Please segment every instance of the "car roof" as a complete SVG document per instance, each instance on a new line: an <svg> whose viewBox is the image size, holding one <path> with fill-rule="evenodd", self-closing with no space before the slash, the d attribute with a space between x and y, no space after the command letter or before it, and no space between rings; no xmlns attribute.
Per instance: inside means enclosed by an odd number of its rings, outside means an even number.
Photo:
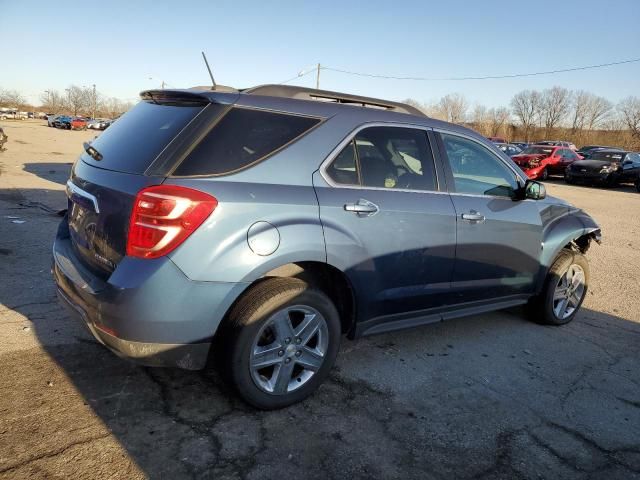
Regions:
<svg viewBox="0 0 640 480"><path fill-rule="evenodd" d="M170 89L141 91L140 96L143 100L158 100L164 98L182 98L188 101L204 101L212 103L233 104L239 107L258 108L289 112L296 114L329 118L338 115L350 115L353 123L360 124L375 122L390 122L410 124L456 132L480 139L487 140L475 131L463 126L431 118L413 106L402 103L330 91L279 85L264 85L243 90L236 90L224 87L213 90L209 87L195 87L191 89Z"/></svg>

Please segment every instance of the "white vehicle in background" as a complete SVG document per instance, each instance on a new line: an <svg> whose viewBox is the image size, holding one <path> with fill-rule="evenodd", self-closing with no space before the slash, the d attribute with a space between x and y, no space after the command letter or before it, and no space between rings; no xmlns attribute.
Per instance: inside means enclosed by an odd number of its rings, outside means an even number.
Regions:
<svg viewBox="0 0 640 480"><path fill-rule="evenodd" d="M106 119L96 119L91 121L90 121L87 126L88 129L101 130L105 130L112 122L112 120Z"/></svg>
<svg viewBox="0 0 640 480"><path fill-rule="evenodd" d="M16 108L10 108L2 107L4 108L0 108L0 120L13 119L21 119L26 118L26 112L23 113L25 113L25 117L21 116L23 112L18 112Z"/></svg>

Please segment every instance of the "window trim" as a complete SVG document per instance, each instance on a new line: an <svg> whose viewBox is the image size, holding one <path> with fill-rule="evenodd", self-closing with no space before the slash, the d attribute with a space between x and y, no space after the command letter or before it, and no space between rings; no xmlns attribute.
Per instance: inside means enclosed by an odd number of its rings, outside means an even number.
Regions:
<svg viewBox="0 0 640 480"><path fill-rule="evenodd" d="M439 176L437 155L428 132L433 131L433 127L415 124L396 122L378 122L370 122L360 125L351 131L329 154L321 164L319 168L320 175L330 187L335 188L365 190L371 190L393 192L428 193L447 194L448 192L441 189L442 183ZM435 186L435 190L425 190L393 188L364 186L361 184L339 184L332 180L327 170L328 168L335 159L350 142L354 140L354 147L356 147L355 142L355 137L363 130L372 127L389 127L419 130L425 132L425 139L431 152L432 156ZM355 148L356 159L358 171L358 177L361 183L359 159L357 148Z"/></svg>
<svg viewBox="0 0 640 480"><path fill-rule="evenodd" d="M434 133L438 134L438 148L445 151L440 153L440 158L447 175L449 175L453 181L453 176L447 153L442 140L442 134L457 136L473 142L481 146L495 158L510 170L515 176L517 184L524 186L526 183L526 179L523 179L520 173L507 162L476 138L470 135L450 130L439 128L433 128ZM448 187L448 193L452 195L461 195L466 196L499 199L514 201L511 197L483 194L474 194L455 191L455 182L451 182L453 185L453 190Z"/></svg>
<svg viewBox="0 0 640 480"><path fill-rule="evenodd" d="M183 154L181 159L176 163L167 175L168 178L182 179L199 178L216 178L235 174L252 167L279 153L307 135L320 126L324 124L327 118L316 115L310 115L274 109L240 105L230 105L222 114L213 119L210 125L198 136L198 140L191 145L186 153ZM312 119L319 120L316 124L276 149L246 165L239 168L222 173L208 174L180 175L174 175L174 173L179 167L215 127L234 109L238 109L265 112Z"/></svg>

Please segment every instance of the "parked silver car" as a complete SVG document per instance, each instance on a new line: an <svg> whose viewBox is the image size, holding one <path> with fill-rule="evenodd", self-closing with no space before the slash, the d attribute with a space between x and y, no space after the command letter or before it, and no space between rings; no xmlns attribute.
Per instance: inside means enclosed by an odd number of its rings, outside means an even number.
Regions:
<svg viewBox="0 0 640 480"><path fill-rule="evenodd" d="M62 302L81 318L98 340L118 354L145 364L200 369L209 361L226 372L243 399L260 408L279 408L304 399L326 378L336 358L342 333L352 338L525 304L533 320L557 326L572 321L585 297L590 277L585 255L592 239L600 240L599 226L584 212L545 193L544 185L527 179L521 170L485 138L464 127L428 118L412 106L348 94L277 85L243 90L154 90L141 93L142 101L91 143L76 162L67 183L68 209L53 245L53 273Z"/></svg>

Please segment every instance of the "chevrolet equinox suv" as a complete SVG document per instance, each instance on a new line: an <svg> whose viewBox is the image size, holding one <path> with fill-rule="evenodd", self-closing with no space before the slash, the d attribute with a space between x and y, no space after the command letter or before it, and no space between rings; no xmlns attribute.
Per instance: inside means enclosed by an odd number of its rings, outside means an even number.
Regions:
<svg viewBox="0 0 640 480"><path fill-rule="evenodd" d="M589 215L561 200L546 196L544 186L528 179L510 159L480 135L460 126L431 119L409 105L362 97L297 87L268 85L240 91L231 89L152 90L141 93L141 101L84 149L67 181L68 209L53 246L53 273L61 301L81 317L97 340L117 354L144 364L199 369L210 363L220 366L245 400L260 409L279 408L302 400L314 391L327 376L335 360L342 334L353 338L526 304L534 320L556 326L573 320L587 292L590 271L584 256L592 239L600 241L600 228Z"/></svg>

